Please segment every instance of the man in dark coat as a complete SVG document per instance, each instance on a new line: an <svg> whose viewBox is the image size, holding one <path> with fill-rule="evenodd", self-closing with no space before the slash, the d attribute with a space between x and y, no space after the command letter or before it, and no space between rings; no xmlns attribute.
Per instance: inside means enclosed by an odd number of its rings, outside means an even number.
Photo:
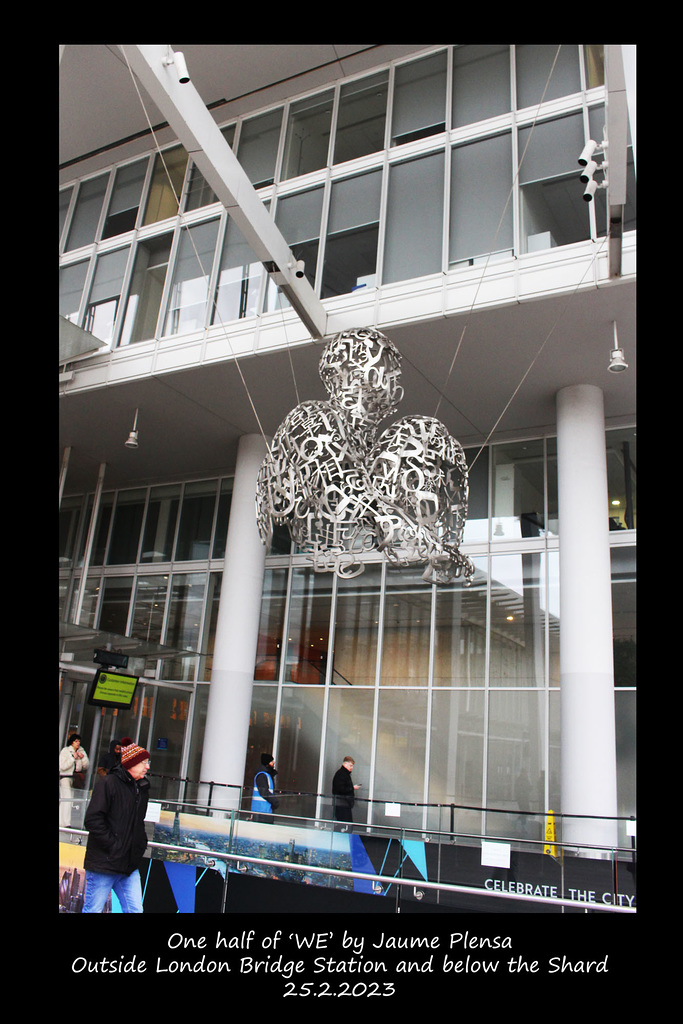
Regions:
<svg viewBox="0 0 683 1024"><path fill-rule="evenodd" d="M105 777L111 769L120 763L121 759L121 742L116 739L110 743L109 752L102 757L98 763L97 770L98 777Z"/></svg>
<svg viewBox="0 0 683 1024"><path fill-rule="evenodd" d="M334 816L337 821L352 823L353 819L352 810L355 800L355 791L361 787L353 784L351 773L355 764L353 757L346 756L342 765L334 775L332 787L334 802Z"/></svg>
<svg viewBox="0 0 683 1024"><path fill-rule="evenodd" d="M84 861L86 876L86 889L83 913L101 913L111 890L118 897L123 913L143 913L140 873L138 869L147 846L147 839L144 823L148 801L150 784L146 777L150 764L150 753L126 737L121 740L121 761L100 782L95 788L83 822L89 834Z"/></svg>

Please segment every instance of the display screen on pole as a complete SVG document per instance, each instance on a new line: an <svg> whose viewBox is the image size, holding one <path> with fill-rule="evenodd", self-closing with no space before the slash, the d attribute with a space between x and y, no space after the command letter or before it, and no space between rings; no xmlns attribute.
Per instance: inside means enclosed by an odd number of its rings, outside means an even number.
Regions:
<svg viewBox="0 0 683 1024"><path fill-rule="evenodd" d="M89 705L121 709L129 709L132 703L139 677L116 671L111 671L107 669L101 669L96 672L91 688L88 700Z"/></svg>

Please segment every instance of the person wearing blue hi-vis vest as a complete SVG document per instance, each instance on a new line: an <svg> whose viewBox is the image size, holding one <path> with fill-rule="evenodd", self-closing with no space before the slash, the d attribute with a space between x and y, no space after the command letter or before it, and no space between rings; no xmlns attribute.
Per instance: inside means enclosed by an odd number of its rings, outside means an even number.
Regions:
<svg viewBox="0 0 683 1024"><path fill-rule="evenodd" d="M251 809L255 814L255 820L268 823L273 823L273 813L280 803L274 795L274 779L277 774L274 764L274 758L272 754L264 753L261 757L261 767L255 776L252 796Z"/></svg>

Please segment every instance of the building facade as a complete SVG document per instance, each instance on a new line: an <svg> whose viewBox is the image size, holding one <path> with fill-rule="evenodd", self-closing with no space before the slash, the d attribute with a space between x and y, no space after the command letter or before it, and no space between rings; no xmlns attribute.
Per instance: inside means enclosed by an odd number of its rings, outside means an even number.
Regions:
<svg viewBox="0 0 683 1024"><path fill-rule="evenodd" d="M630 95L629 53L620 47L528 45L353 48L325 64L295 46L289 76L271 73L271 47L247 47L261 87L242 90L233 47L183 47L191 77L224 142L303 273L302 293L289 289L249 236L251 196L233 207L222 201L219 158L217 183L137 78L124 47L64 47L65 111L99 67L121 76L121 89L108 99L105 140L67 135L60 176L60 744L75 727L97 755L115 735L132 734L151 751L161 793L176 794L178 778L250 787L263 750L273 751L292 814L329 814L332 774L350 753L363 797L356 815L373 823L396 824L392 804L401 803L401 825L496 835L526 826L509 812L530 811L537 831L549 809L598 821L598 830L582 828L576 842L626 845L625 818L635 815L635 573L636 513L635 335L635 123L616 117ZM419 568L395 570L376 550L363 553L364 573L350 578L317 571L279 529L268 552L259 550L253 502L256 471L268 439L298 399L320 397L320 342L302 310L307 297L326 334L369 325L388 334L404 357L404 412L438 415L464 447L470 471L469 514L462 546L477 568L472 584L426 585ZM103 711L88 704L93 645L129 651L129 668L141 677L131 711ZM586 203L577 159L592 138L598 188ZM626 351L624 373L607 370L613 350ZM124 447L132 427L139 447Z"/></svg>

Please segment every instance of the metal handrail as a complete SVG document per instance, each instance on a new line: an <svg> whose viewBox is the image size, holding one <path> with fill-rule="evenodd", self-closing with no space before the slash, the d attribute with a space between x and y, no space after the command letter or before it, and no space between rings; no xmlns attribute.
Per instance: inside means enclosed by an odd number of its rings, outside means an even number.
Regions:
<svg viewBox="0 0 683 1024"><path fill-rule="evenodd" d="M478 842L483 840L491 842L513 843L523 846L551 846L574 851L578 845L575 841L568 843L556 839L551 841L544 838L536 838L490 833L484 835L480 833L432 828L408 828L400 825L370 824L363 822L355 822L352 827L355 834L372 833L376 834L399 833L405 836L423 837L427 834L439 841L471 840ZM273 824L290 824L294 822L300 827L312 827L340 831L341 823L336 820L320 817L308 817L284 813L272 812ZM204 805L170 798L162 798L157 801L165 806L176 806L189 809L189 813L216 810L224 811L224 808L208 808ZM635 854L635 846L605 846L581 841L580 846L582 850L610 851L615 854L623 853L631 855ZM248 820L251 812L244 809L233 811L239 816L239 820Z"/></svg>
<svg viewBox="0 0 683 1024"><path fill-rule="evenodd" d="M489 814L511 814L522 817L546 817L549 810L528 811L511 808L503 808L447 802L427 802L405 801L383 798L370 798L355 794L355 802L381 805L390 802L406 808L426 808L474 811ZM149 772L148 778L154 778L203 787L236 789L240 790L241 798L250 791L250 787L245 787L211 781L193 780L186 777L171 776ZM610 821L634 821L634 815L621 815L609 816L605 815L565 813L553 810L554 819ZM332 802L334 798L333 794L296 790L274 790L273 795L281 797L291 796L302 797L311 797ZM163 798L163 802L170 802ZM210 810L210 805L205 805Z"/></svg>

